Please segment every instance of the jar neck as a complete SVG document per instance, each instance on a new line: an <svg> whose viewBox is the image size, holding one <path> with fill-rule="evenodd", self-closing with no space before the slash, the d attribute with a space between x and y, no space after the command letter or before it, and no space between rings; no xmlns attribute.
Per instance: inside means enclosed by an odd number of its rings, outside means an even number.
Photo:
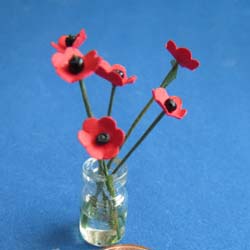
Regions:
<svg viewBox="0 0 250 250"><path fill-rule="evenodd" d="M84 162L83 167L83 176L84 182L103 182L103 183L107 181L107 177L103 171L102 166L100 166L100 162L97 159L93 158L89 158ZM123 164L116 173L112 175L109 172L109 176L112 176L114 184L118 183L121 185L125 185L127 177L127 168L126 164ZM113 166L111 166L111 169L115 167L115 166L121 161L117 159L113 161Z"/></svg>

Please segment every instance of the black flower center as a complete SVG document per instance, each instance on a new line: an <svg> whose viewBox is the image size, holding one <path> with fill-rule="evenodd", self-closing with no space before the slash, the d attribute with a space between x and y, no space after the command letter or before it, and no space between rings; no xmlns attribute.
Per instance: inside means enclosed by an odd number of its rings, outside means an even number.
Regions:
<svg viewBox="0 0 250 250"><path fill-rule="evenodd" d="M84 63L83 58L74 55L69 61L69 68L68 66L69 71L73 74L77 74L81 72L84 68Z"/></svg>
<svg viewBox="0 0 250 250"><path fill-rule="evenodd" d="M172 112L176 110L177 109L177 105L173 99L170 98L166 100L164 104L165 104L165 106L169 112Z"/></svg>
<svg viewBox="0 0 250 250"><path fill-rule="evenodd" d="M107 133L99 133L101 134L97 135L96 139L96 143L100 145L103 145L109 142L110 140L110 135Z"/></svg>
<svg viewBox="0 0 250 250"><path fill-rule="evenodd" d="M122 78L124 78L125 75L123 71L117 69L115 70L114 71L114 72L119 74L121 77Z"/></svg>
<svg viewBox="0 0 250 250"><path fill-rule="evenodd" d="M71 47L76 39L77 37L77 35L68 35L65 40L66 47Z"/></svg>

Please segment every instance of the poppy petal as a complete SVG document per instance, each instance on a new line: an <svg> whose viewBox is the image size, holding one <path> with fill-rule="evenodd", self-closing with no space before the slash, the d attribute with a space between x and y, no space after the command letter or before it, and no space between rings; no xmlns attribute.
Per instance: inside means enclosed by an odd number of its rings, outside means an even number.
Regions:
<svg viewBox="0 0 250 250"><path fill-rule="evenodd" d="M103 147L101 147L95 146L93 143L91 144L86 147L85 148L89 155L94 158L100 160L104 159L104 154Z"/></svg>
<svg viewBox="0 0 250 250"><path fill-rule="evenodd" d="M72 58L72 56L76 56L83 57L85 56L77 49L72 47L68 47L65 51L64 56L65 54L65 58L69 59L68 60Z"/></svg>
<svg viewBox="0 0 250 250"><path fill-rule="evenodd" d="M133 76L129 77L126 81L126 83L134 83L137 79L137 77L136 76Z"/></svg>
<svg viewBox="0 0 250 250"><path fill-rule="evenodd" d="M114 120L110 117L107 116L102 118L99 121L99 129L108 132L106 133L110 133L112 130L112 134L113 132L116 128L116 124L115 120Z"/></svg>
<svg viewBox="0 0 250 250"><path fill-rule="evenodd" d="M180 97L176 96L171 96L170 98L175 102L179 110L180 109L182 108L182 101Z"/></svg>
<svg viewBox="0 0 250 250"><path fill-rule="evenodd" d="M118 129L119 130L116 130L112 139L112 143L117 146L121 146L124 142L125 138L125 134L122 130Z"/></svg>
<svg viewBox="0 0 250 250"><path fill-rule="evenodd" d="M180 109L182 110L178 110L175 114L175 117L179 119L181 119L187 114L187 110L185 109Z"/></svg>
<svg viewBox="0 0 250 250"><path fill-rule="evenodd" d="M161 87L153 90L152 91L153 97L156 101L156 102L164 104L165 102L169 97L168 93L167 92L164 88Z"/></svg>
<svg viewBox="0 0 250 250"><path fill-rule="evenodd" d="M190 62L188 66L189 69L192 70L197 69L195 68L199 67L200 64L198 60L194 59L190 60Z"/></svg>
<svg viewBox="0 0 250 250"><path fill-rule="evenodd" d="M87 60L91 61L95 58L97 57L97 51L95 50L93 50L89 52L85 55L84 59L85 57L85 60Z"/></svg>
<svg viewBox="0 0 250 250"><path fill-rule="evenodd" d="M98 55L96 51L94 50L91 51L87 54L86 55L84 58L85 68L84 70L87 75L89 72L93 73L91 72L95 71L101 62L102 59Z"/></svg>
<svg viewBox="0 0 250 250"><path fill-rule="evenodd" d="M117 86L121 86L124 85L123 80L119 74L113 71L111 72L106 76L106 80L110 81L113 85Z"/></svg>
<svg viewBox="0 0 250 250"><path fill-rule="evenodd" d="M97 119L93 117L89 118L87 118L84 122L82 128L85 131L89 133L97 133L98 131L98 119Z"/></svg>
<svg viewBox="0 0 250 250"><path fill-rule="evenodd" d="M67 35L65 35L61 36L58 40L58 45L62 48L66 49L66 41Z"/></svg>
<svg viewBox="0 0 250 250"><path fill-rule="evenodd" d="M70 74L66 68L59 68L57 69L56 70L57 74L64 80L68 82L69 83L73 83L78 80L76 78L74 75Z"/></svg>
<svg viewBox="0 0 250 250"><path fill-rule="evenodd" d="M87 35L84 29L82 29L77 36L77 37L73 44L73 47L77 48L81 46L86 40L87 39Z"/></svg>
<svg viewBox="0 0 250 250"><path fill-rule="evenodd" d="M86 132L87 131L81 130L78 133L78 139L83 146L88 147L90 145L92 145L93 138L92 138L91 134Z"/></svg>
<svg viewBox="0 0 250 250"><path fill-rule="evenodd" d="M110 65L107 61L103 60L102 61L99 66L97 70L96 71L97 74L104 73L106 73L110 71L111 67Z"/></svg>
<svg viewBox="0 0 250 250"><path fill-rule="evenodd" d="M52 42L50 43L52 47L54 47L58 52L62 52L65 50L63 49L57 44L54 42Z"/></svg>
<svg viewBox="0 0 250 250"><path fill-rule="evenodd" d="M171 54L174 54L176 50L177 47L173 40L169 40L166 44L165 46Z"/></svg>
<svg viewBox="0 0 250 250"><path fill-rule="evenodd" d="M116 157L119 152L119 147L115 146L109 146L108 148L107 146L103 152L103 159L110 159Z"/></svg>
<svg viewBox="0 0 250 250"><path fill-rule="evenodd" d="M114 64L114 66L113 64L111 68L112 72L114 70L119 70L123 72L126 77L126 68L123 66L119 64Z"/></svg>
<svg viewBox="0 0 250 250"><path fill-rule="evenodd" d="M68 63L68 62L63 53L58 53L60 52L56 53L52 56L52 63L55 68L60 68L65 67Z"/></svg>

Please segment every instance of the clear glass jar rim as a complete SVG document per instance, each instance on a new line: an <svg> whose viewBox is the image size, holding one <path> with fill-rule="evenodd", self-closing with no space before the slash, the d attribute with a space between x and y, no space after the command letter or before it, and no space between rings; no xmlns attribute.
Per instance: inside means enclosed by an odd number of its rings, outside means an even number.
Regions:
<svg viewBox="0 0 250 250"><path fill-rule="evenodd" d="M98 164L98 160L94 158L88 158L83 164L82 168L83 178L86 179L84 178L92 179L99 182L105 182L107 178L97 172L92 172L90 166L92 166L94 164ZM123 164L119 170L113 175L112 174L114 183L115 182L118 182L123 179L126 178L128 170L126 164ZM118 159L113 160L117 162L121 161L119 159ZM89 169L88 167L89 165Z"/></svg>

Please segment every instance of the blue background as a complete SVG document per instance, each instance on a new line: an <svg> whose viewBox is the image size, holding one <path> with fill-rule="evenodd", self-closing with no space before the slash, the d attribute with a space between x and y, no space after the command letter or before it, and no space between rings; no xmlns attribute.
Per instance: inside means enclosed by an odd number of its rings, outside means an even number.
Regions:
<svg viewBox="0 0 250 250"><path fill-rule="evenodd" d="M169 69L172 56L163 48L166 41L173 38L179 46L191 48L194 57L200 60L202 66L193 72L181 67L177 79L168 88L169 94L181 96L189 114L181 121L166 116L128 161L129 173L127 189L129 193L129 211L126 235L121 243L135 243L159 250L229 250L250 250L250 158L249 154L250 102L249 68L250 38L250 4L248 0L170 1L163 0L145 1L114 1L46 0L42 1L22 0L1 1L0 12L0 52L0 71L1 75L0 98L0 249L48 250L57 249L63 250L94 249L82 241L78 233L79 206L82 186L81 165L88 156L77 140L76 135L85 117L80 91L78 84L69 85L57 76L50 62L54 50L50 45L50 41L56 41L61 34L76 33L82 28L86 29L89 38L80 50L84 53L95 48L108 62L126 65L129 75L138 75L136 84L117 89L113 114L120 126L126 131L133 120L151 95L151 89L159 86ZM111 85L107 82L94 76L85 80L96 117L104 116ZM160 108L154 104L123 149L123 155L160 112Z"/></svg>

